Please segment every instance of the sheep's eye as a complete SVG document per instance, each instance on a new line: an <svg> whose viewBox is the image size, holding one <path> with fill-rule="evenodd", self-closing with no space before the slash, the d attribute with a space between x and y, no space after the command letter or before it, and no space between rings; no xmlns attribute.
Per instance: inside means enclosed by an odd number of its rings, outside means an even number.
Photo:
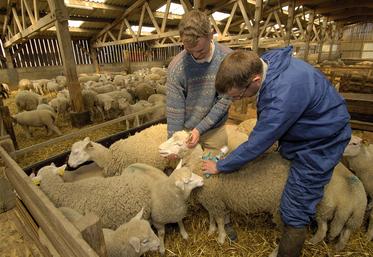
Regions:
<svg viewBox="0 0 373 257"><path fill-rule="evenodd" d="M142 242L142 244L146 244L150 241L148 239L144 239Z"/></svg>

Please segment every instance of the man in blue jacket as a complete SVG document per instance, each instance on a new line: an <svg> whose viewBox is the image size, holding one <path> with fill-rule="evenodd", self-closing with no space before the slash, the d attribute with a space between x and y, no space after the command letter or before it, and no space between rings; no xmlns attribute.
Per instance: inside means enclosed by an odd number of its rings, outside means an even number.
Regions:
<svg viewBox="0 0 373 257"><path fill-rule="evenodd" d="M212 174L234 172L263 153L278 140L280 153L285 158L291 160L291 165L287 182L281 198L280 211L284 226L279 246L278 257L293 257L300 256L306 236L306 227L316 212L316 206L323 197L324 187L330 180L334 169L351 137L351 129L349 125L349 115L344 100L337 92L330 82L317 70L310 65L303 61L292 57L292 46L267 52L261 58L253 52L247 51L235 51L227 55L223 61L216 76L216 88L218 92L227 94L233 99L239 99L257 94L257 123L247 141L242 144L224 159L217 162L208 161L204 162L203 167L206 173Z"/></svg>

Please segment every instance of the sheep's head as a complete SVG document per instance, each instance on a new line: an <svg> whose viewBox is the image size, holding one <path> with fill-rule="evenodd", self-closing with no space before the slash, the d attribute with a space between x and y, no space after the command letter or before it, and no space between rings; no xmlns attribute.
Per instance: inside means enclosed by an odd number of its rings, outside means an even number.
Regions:
<svg viewBox="0 0 373 257"><path fill-rule="evenodd" d="M186 143L187 140L190 135L190 133L185 131L179 131L174 133L172 137L169 138L166 142L162 143L159 147L159 152L162 157L167 157L171 155L176 155L180 157L182 159L187 152L189 150Z"/></svg>
<svg viewBox="0 0 373 257"><path fill-rule="evenodd" d="M363 140L359 137L353 135L343 154L343 156L348 157L352 157L358 155L360 151L361 147L363 143Z"/></svg>
<svg viewBox="0 0 373 257"><path fill-rule="evenodd" d="M92 143L89 137L84 138L84 140L81 140L74 143L71 148L71 152L68 159L68 165L73 168L75 168L79 166L79 165L91 160L91 157L89 153L89 150L92 146L93 148Z"/></svg>
<svg viewBox="0 0 373 257"><path fill-rule="evenodd" d="M170 176L170 178L174 178L175 182L175 185L187 194L186 196L188 197L190 193L194 188L203 186L203 179L202 177L197 175L190 170L190 168L186 167L181 167L183 168L176 169Z"/></svg>
<svg viewBox="0 0 373 257"><path fill-rule="evenodd" d="M127 223L119 227L116 231L118 240L121 240L125 239L129 241L119 244L124 247L129 244L133 249L134 251L140 255L142 255L149 251L157 251L160 245L160 240L153 231L150 224L147 220L142 219L143 209Z"/></svg>
<svg viewBox="0 0 373 257"><path fill-rule="evenodd" d="M32 180L32 182L36 185L40 185L41 182L44 175L45 176L46 174L50 174L52 173L59 176L63 177L65 171L66 165L66 164L59 167L57 167L54 163L50 163L52 164L45 166L38 170L37 175L38 176L30 176Z"/></svg>

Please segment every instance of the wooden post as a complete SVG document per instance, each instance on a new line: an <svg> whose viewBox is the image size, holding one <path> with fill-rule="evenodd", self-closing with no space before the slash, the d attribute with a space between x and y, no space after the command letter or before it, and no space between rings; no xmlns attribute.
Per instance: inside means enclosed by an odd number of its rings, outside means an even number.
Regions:
<svg viewBox="0 0 373 257"><path fill-rule="evenodd" d="M309 16L309 20L306 31L306 42L304 52L304 60L306 61L308 60L309 48L310 43L311 39L311 35L313 28L314 19L315 13L316 12L312 11Z"/></svg>
<svg viewBox="0 0 373 257"><path fill-rule="evenodd" d="M80 219L72 223L78 228L78 229L81 233L84 240L96 251L97 255L101 257L105 257L107 256L107 252L103 234L102 225L100 219L96 215L92 213L88 213Z"/></svg>
<svg viewBox="0 0 373 257"><path fill-rule="evenodd" d="M255 9L254 20L253 31L252 50L258 53L259 43L259 24L261 19L262 9L262 0L256 0Z"/></svg>
<svg viewBox="0 0 373 257"><path fill-rule="evenodd" d="M330 46L328 56L328 60L331 60L333 47L336 37L337 31L336 25L334 22L332 25L332 37L330 42Z"/></svg>
<svg viewBox="0 0 373 257"><path fill-rule="evenodd" d="M18 73L14 66L12 56L9 50L9 48L6 48L4 49L5 53L7 68L7 72L9 84L12 87L18 88L19 78Z"/></svg>
<svg viewBox="0 0 373 257"><path fill-rule="evenodd" d="M0 114L4 127L6 131L9 135L13 143L15 149L19 149L14 131L12 120L10 114L9 108L6 105L5 107L1 98L0 101Z"/></svg>
<svg viewBox="0 0 373 257"><path fill-rule="evenodd" d="M98 73L100 72L100 68L99 66L97 54L97 49L92 45L94 44L90 43L90 55L92 62L93 65L95 69L95 72Z"/></svg>
<svg viewBox="0 0 373 257"><path fill-rule="evenodd" d="M63 0L48 0L52 12L56 16L56 20L55 24L59 47L63 63L64 71L64 75L66 76L68 88L70 95L73 112L71 115L72 126L76 127L80 127L85 125L90 122L89 116L89 112L84 112L83 102L80 85L78 81L78 77L73 52L71 41L71 38L68 27L68 20L69 16L65 5Z"/></svg>
<svg viewBox="0 0 373 257"><path fill-rule="evenodd" d="M294 16L295 2L295 0L291 0L289 1L288 10L288 16L286 28L285 40L285 44L288 45L290 45L291 36L292 32Z"/></svg>
<svg viewBox="0 0 373 257"><path fill-rule="evenodd" d="M320 38L321 36L319 43L318 50L319 48L318 57L318 61L316 62L321 63L322 59L322 51L325 40L326 30L327 22L327 18L325 17L323 17L322 25L321 29L321 33Z"/></svg>

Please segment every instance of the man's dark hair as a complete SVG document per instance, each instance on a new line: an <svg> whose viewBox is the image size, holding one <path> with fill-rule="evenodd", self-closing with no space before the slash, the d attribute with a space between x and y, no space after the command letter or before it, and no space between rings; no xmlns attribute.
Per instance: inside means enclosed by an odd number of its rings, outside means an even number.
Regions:
<svg viewBox="0 0 373 257"><path fill-rule="evenodd" d="M227 55L224 59L220 66L216 76L215 83L216 91L221 94L226 94L230 89L235 88L245 88L248 84L253 79L255 75L261 74L263 70L263 66L261 61L258 55L254 51L235 50Z"/></svg>

